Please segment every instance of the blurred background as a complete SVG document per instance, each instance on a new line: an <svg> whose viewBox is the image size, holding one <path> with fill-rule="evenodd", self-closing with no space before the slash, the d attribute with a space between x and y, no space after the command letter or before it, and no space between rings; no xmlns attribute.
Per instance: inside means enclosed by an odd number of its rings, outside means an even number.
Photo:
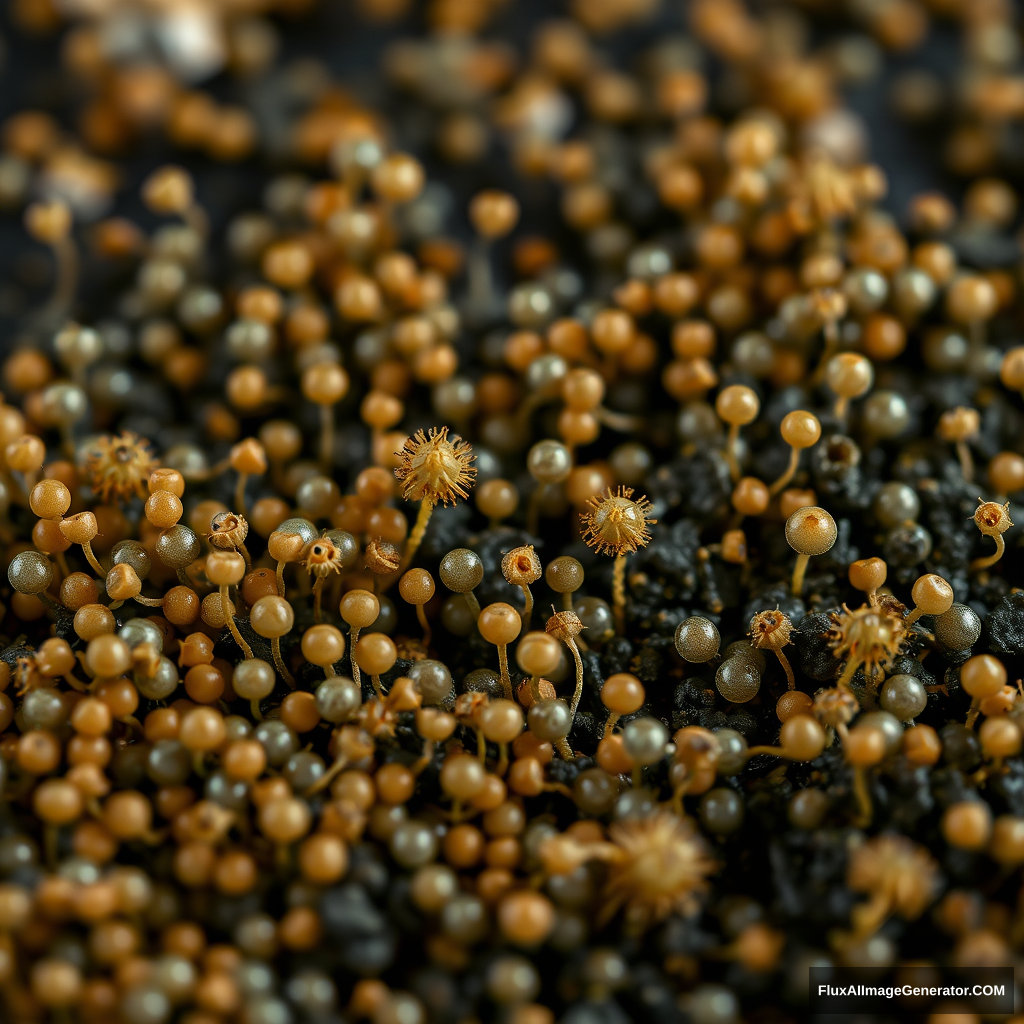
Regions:
<svg viewBox="0 0 1024 1024"><path fill-rule="evenodd" d="M551 228L559 194L550 180L521 180L511 165L508 142L487 121L499 90L472 91L460 77L429 67L410 91L408 70L420 48L438 45L439 4L386 0L290 0L271 9L244 10L245 5L109 3L104 0L13 0L3 12L0 46L0 122L7 126L0 164L0 349L11 345L26 312L43 299L53 272L49 254L21 226L24 202L43 193L71 198L80 225L117 213L148 227L154 220L139 201L139 184L152 169L169 160L185 163L197 180L199 198L219 228L240 211L257 207L284 167L294 168L293 133L296 118L328 89L340 90L386 116L388 136L427 165L432 216L443 218L446 234L466 236L465 201L483 186L513 187L523 204L522 229ZM942 17L959 5L941 0L928 8L911 0L858 0L830 4L810 2L754 4L755 11L796 45L828 63L847 109L843 126L889 177L887 208L902 222L913 194L937 188L958 199L960 190L948 129L963 86L965 52L979 48L961 18ZM526 62L540 24L570 14L597 27L595 44L605 65L633 73L668 53L705 71L711 85L710 109L726 118L754 101L690 35L692 4L682 2L514 0L491 4L476 39L514 66ZM246 112L258 141L237 151L183 150L168 141L165 91L198 90L226 109ZM72 158L33 180L30 163L11 153L10 120L28 111L48 114L62 130L88 140L89 161ZM667 218L653 188L632 185L621 198L630 220L645 229ZM82 290L83 314L100 315L116 268L88 265ZM1019 128L999 125L1000 171L1017 169L1022 147ZM1005 20L989 61L1013 67L1017 60L1018 35L1007 41ZM453 162L443 140L460 129L475 158ZM973 263L1006 262L1005 241L999 254L977 249L961 255ZM579 110L556 111L570 137ZM626 131L642 147L645 126Z"/></svg>

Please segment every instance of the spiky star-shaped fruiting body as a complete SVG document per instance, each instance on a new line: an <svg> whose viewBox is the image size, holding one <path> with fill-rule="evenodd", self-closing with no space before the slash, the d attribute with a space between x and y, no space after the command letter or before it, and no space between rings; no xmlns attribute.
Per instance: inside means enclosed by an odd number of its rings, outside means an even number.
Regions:
<svg viewBox="0 0 1024 1024"><path fill-rule="evenodd" d="M632 553L649 543L651 536L648 526L657 521L647 518L652 506L645 495L634 501L632 488L620 486L615 493L609 488L605 494L588 500L588 511L581 513L583 528L582 538L586 544L598 552L617 556L626 553Z"/></svg>
<svg viewBox="0 0 1024 1024"><path fill-rule="evenodd" d="M402 483L401 494L407 501L425 501L447 505L468 497L468 489L473 486L477 470L470 464L475 457L470 445L457 436L448 439L448 426L432 428L427 432L420 430L407 440L398 454L402 462L395 470L395 475Z"/></svg>
<svg viewBox="0 0 1024 1024"><path fill-rule="evenodd" d="M101 502L127 502L134 498L144 498L147 492L147 482L150 474L158 465L150 449L149 441L127 430L118 436L103 435L95 440L86 454L85 471L91 488Z"/></svg>
<svg viewBox="0 0 1024 1024"><path fill-rule="evenodd" d="M906 636L906 628L903 613L883 602L877 606L865 605L852 611L844 605L842 611L831 615L833 626L826 636L836 657L845 660L846 664L840 679L840 685L847 683L859 667L870 679L877 679L890 667L897 656Z"/></svg>
<svg viewBox="0 0 1024 1024"><path fill-rule="evenodd" d="M691 820L665 811L645 818L630 819L613 825L609 830L609 838L619 852L610 859L604 916L609 917L622 907L630 930L639 931L675 912L685 914L695 909L698 895L707 887L707 878L717 867Z"/></svg>

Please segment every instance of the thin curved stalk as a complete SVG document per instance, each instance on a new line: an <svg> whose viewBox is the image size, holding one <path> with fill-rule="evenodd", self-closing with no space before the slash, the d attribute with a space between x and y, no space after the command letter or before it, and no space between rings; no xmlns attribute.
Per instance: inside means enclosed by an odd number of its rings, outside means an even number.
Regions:
<svg viewBox="0 0 1024 1024"><path fill-rule="evenodd" d="M284 663L281 651L279 636L271 639L271 646L276 668L290 688L294 689L296 684L294 679Z"/></svg>
<svg viewBox="0 0 1024 1024"><path fill-rule="evenodd" d="M429 648L432 638L432 629L426 616L424 605L418 604L416 607L417 618L423 630L423 641L424 648Z"/></svg>
<svg viewBox="0 0 1024 1024"><path fill-rule="evenodd" d="M414 528L409 537L406 549L401 566L403 570L410 565L424 537L435 503L431 497L425 497L421 503Z"/></svg>
<svg viewBox="0 0 1024 1024"><path fill-rule="evenodd" d="M780 493L792 479L795 474L798 467L800 452L797 448L791 447L789 463L786 469L769 487L769 495L773 497Z"/></svg>
<svg viewBox="0 0 1024 1024"><path fill-rule="evenodd" d="M503 688L503 696L510 701L514 701L508 664L507 645L502 643L498 648L500 672L501 683Z"/></svg>
<svg viewBox="0 0 1024 1024"><path fill-rule="evenodd" d="M612 589L613 595L613 610L616 626L616 631L621 635L625 635L625 606L626 602L625 579L626 554L618 554L614 562Z"/></svg>
<svg viewBox="0 0 1024 1024"><path fill-rule="evenodd" d="M90 565L100 576L105 578L105 571L97 559L93 551L90 541L85 541L80 545L87 560Z"/></svg>
<svg viewBox="0 0 1024 1024"><path fill-rule="evenodd" d="M231 612L227 586L222 584L219 588L222 610L226 623L236 642L243 651L246 659L253 659L253 653L251 648L242 636Z"/></svg>
<svg viewBox="0 0 1024 1024"><path fill-rule="evenodd" d="M1003 555L1005 550L1005 543L1002 534L994 534L993 538L996 544L996 548L993 554L989 556L976 559L969 564L969 571L977 571L991 566L997 563Z"/></svg>

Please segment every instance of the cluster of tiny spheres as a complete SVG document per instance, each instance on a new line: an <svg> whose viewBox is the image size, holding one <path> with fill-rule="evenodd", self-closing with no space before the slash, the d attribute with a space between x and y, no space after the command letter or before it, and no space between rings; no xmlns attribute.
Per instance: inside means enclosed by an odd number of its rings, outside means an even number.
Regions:
<svg viewBox="0 0 1024 1024"><path fill-rule="evenodd" d="M875 978L927 987L965 968L1014 966L1024 958L1024 256L1018 234L1019 123L1024 117L1021 27L1009 0L693 1L303 0L182 6L13 0L6 50L48 54L48 77L0 127L0 231L22 232L0 300L0 541L8 583L0 593L0 1020L7 1024L785 1024L807 1019L808 968L870 967ZM868 128L843 97L881 88L906 137L954 183L894 207L883 150L868 161ZM914 61L936 37L962 61L946 80ZM928 1008L932 1024L1001 1021L953 1001ZM311 51L337 42L364 51L358 74Z"/></svg>

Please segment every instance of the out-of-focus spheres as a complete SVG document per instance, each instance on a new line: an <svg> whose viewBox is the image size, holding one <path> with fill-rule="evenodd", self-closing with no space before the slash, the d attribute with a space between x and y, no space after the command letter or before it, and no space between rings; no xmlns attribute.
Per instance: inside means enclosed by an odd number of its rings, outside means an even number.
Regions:
<svg viewBox="0 0 1024 1024"><path fill-rule="evenodd" d="M839 4L577 0L564 4L470 0L165 4L15 0L0 74L11 109L0 130L0 549L8 572L0 597L0 1018L7 1024L614 1024L724 1024L805 1016L809 966L869 966L880 981L931 985L957 967L1014 965L1022 949L1024 670L1024 373L1018 195L1024 79L1016 10L997 0L877 0ZM982 1020L952 1002L929 1019Z"/></svg>

